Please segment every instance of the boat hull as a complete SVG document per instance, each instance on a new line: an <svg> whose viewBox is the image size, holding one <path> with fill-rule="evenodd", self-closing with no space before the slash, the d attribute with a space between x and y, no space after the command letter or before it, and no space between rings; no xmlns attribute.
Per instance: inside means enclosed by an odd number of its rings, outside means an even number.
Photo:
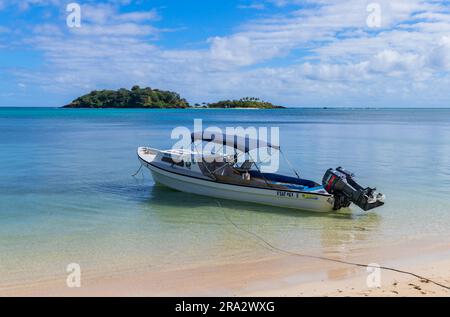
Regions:
<svg viewBox="0 0 450 317"><path fill-rule="evenodd" d="M322 212L333 212L333 197L329 195L292 191L286 191L228 184L183 175L165 170L146 161L140 158L142 164L148 168L151 172L155 182L176 190L189 193L217 198L248 202L281 207L299 209L307 211Z"/></svg>

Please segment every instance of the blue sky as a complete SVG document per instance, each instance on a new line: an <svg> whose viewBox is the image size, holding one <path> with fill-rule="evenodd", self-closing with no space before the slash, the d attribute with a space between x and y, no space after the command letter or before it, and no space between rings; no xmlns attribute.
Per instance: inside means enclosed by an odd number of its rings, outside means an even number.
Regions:
<svg viewBox="0 0 450 317"><path fill-rule="evenodd" d="M260 1L246 0L137 0L73 1L51 0L0 0L0 106L62 106L78 96L95 89L107 89L130 88L133 84L177 91L191 103L249 96L256 96L281 105L311 107L450 107L450 7L447 1L425 0L264 0ZM69 2L77 2L81 7L81 28L68 28L66 7Z"/></svg>

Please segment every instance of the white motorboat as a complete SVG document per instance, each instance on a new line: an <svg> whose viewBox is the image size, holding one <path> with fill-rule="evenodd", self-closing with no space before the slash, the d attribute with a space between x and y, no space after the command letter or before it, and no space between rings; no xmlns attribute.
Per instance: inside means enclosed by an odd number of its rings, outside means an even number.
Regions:
<svg viewBox="0 0 450 317"><path fill-rule="evenodd" d="M236 155L206 156L202 153L190 150L162 150L146 147L139 147L137 153L141 164L150 170L155 182L179 191L218 198L249 202L318 212L329 212L349 206L353 202L366 211L384 204L384 195L375 193L375 189L361 187L353 179L353 175L342 168L330 169L325 173L322 185L310 180L271 173L263 173L258 167L257 163L249 160L239 163ZM243 138L240 142L235 139L232 145L237 153L248 153L251 149L248 144L252 143L259 147L263 146L268 147L279 148L259 140L255 143ZM201 134L192 134L192 142L198 140L210 142L215 142L214 138L205 138ZM228 137L217 138L225 146L231 146L227 143Z"/></svg>

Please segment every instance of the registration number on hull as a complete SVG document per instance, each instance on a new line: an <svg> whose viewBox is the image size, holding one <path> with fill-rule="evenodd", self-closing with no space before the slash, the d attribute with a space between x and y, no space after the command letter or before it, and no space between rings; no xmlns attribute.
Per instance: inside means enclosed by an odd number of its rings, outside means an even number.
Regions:
<svg viewBox="0 0 450 317"><path fill-rule="evenodd" d="M301 199L318 200L318 198L316 195L303 193L299 193L284 191L277 191L277 196L284 197L297 198Z"/></svg>

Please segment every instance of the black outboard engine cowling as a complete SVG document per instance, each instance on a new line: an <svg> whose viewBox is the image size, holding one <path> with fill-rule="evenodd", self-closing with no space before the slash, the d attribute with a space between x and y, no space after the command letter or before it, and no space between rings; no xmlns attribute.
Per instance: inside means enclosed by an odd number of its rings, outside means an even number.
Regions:
<svg viewBox="0 0 450 317"><path fill-rule="evenodd" d="M339 166L336 170L332 169L327 170L323 178L322 183L325 190L329 193L334 195L334 209L336 210L347 207L353 202L365 211L384 205L384 195L380 193L376 193L376 188L364 188L354 181L354 175Z"/></svg>

